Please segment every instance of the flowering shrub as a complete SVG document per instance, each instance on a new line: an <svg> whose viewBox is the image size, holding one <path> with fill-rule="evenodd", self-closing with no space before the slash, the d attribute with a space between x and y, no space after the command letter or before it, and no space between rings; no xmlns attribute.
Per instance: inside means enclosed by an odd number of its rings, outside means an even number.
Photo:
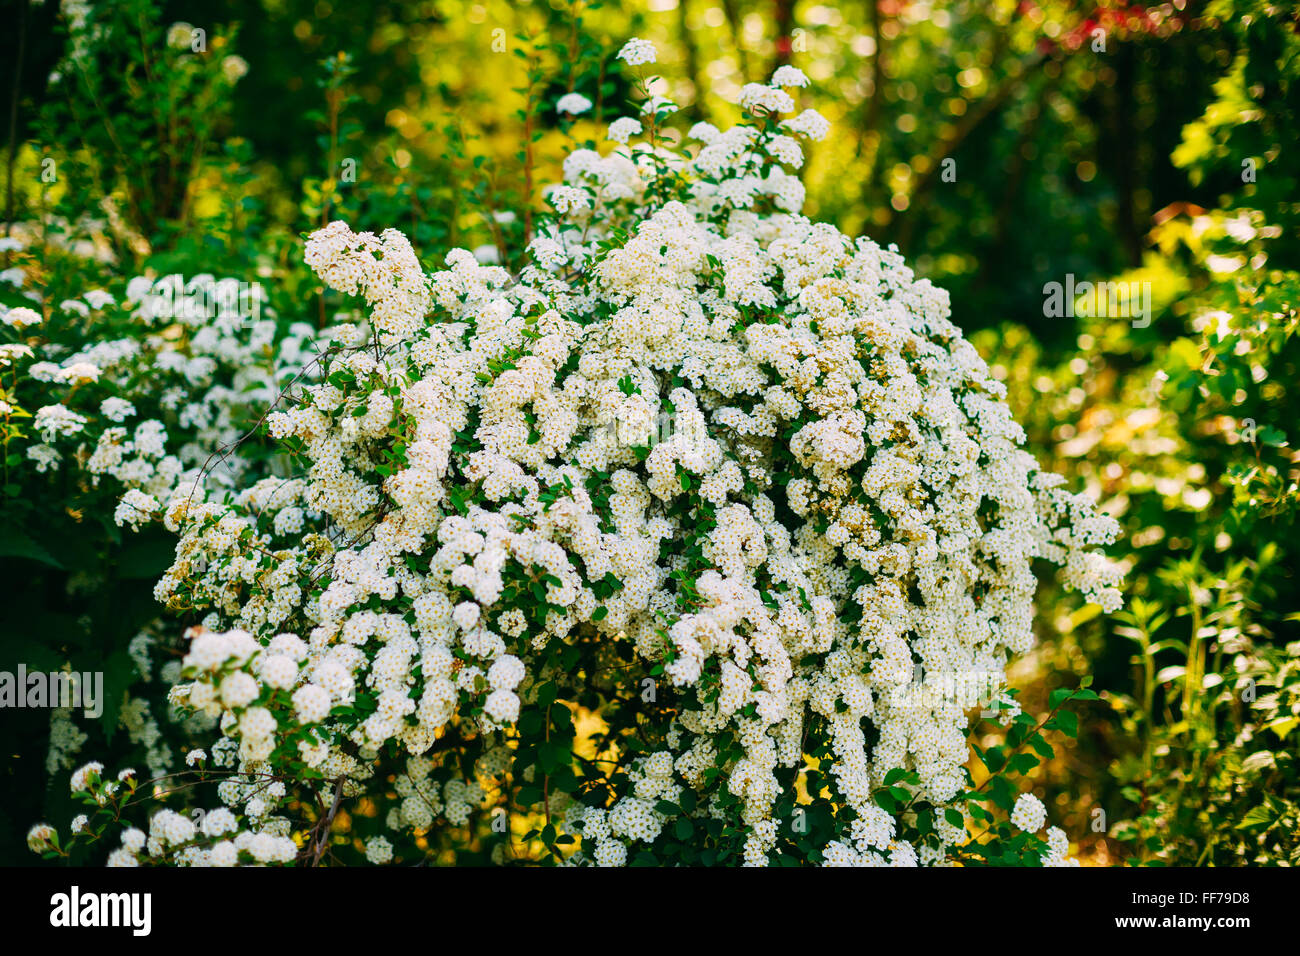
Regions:
<svg viewBox="0 0 1300 956"><path fill-rule="evenodd" d="M110 292L96 291L57 304L61 319L49 334L38 334L49 325L41 314L26 306L11 308L0 318L19 339L0 347L11 380L4 397L6 447L18 451L38 474L50 473L68 467L80 473L84 492L110 481L112 497L121 499L114 516L117 525L138 526L157 506L157 498L188 492L197 482L215 488L237 484L250 467L238 444L259 412L278 395L281 384L304 371L313 359L314 327L300 322L280 337L274 315L251 317L239 308L235 281L200 275L186 284L177 276L156 280L141 276L127 283L122 307ZM99 329L117 332L78 349L85 340L83 323L93 320ZM184 440L169 442L168 422ZM261 302L255 291L244 299Z"/></svg>
<svg viewBox="0 0 1300 956"><path fill-rule="evenodd" d="M788 67L740 92L747 121L726 131L697 123L692 150L668 148L661 127L676 106L647 94L641 114L612 123L613 152L573 151L518 276L457 249L430 275L401 232L357 233L338 220L309 236L305 261L328 287L365 302L365 318L335 333L318 381L287 389L265 424L297 464L295 473L241 482L233 495L202 484L149 487L123 505L123 521L157 515L180 540L154 594L172 609L202 614L171 696L178 707L219 721L220 737L189 759L200 779L216 781L221 807L191 817L167 808L121 834L109 862L205 864L480 858L467 827L489 836L483 855L499 862L933 864L964 857L972 817L999 837L978 859L1064 864L1069 842L1033 795L1017 795L1000 771L1023 772L1047 746L1006 687L1007 660L1033 645L1034 559L1061 565L1063 583L1110 612L1119 607L1119 570L1102 555L1119 526L1036 465L989 369L948 318L947 294L914 276L897 253L801 216L801 141L825 135L827 121L793 102L805 76ZM130 772L111 780L93 763L72 778L89 811L72 840L107 838L110 821L150 796ZM996 774L976 789L967 770L968 709L978 702L1013 724L1012 746L982 760ZM32 830L33 850L67 853L52 827ZM632 40L622 54L630 65L654 62L653 46ZM330 835L349 806L350 836Z"/></svg>
<svg viewBox="0 0 1300 956"><path fill-rule="evenodd" d="M282 333L273 311L261 305L257 285L245 291L242 306L236 282L201 275L186 283L173 276L158 280L140 276L115 294L101 289L55 303L15 306L0 313L0 437L5 445L5 526L0 535L3 555L45 568L60 580L63 607L74 607L73 597L101 596L138 631L127 646L102 648L99 659L80 654L82 667L109 671L109 723L122 725L145 750L151 772L171 770L171 757L155 716L158 703L134 693L121 705L122 692L131 684L152 679L151 646L175 630L158 621L156 608L134 626L120 598L121 577L155 576L161 568L148 542L123 543L158 507L158 500L203 486L218 495L275 467L277 459L256 443L241 443L286 381L311 375L317 331L299 322ZM52 711L47 771L68 770L87 738L70 709L63 706ZM22 660L39 661L62 636L37 627L25 635ZM84 618L87 637L116 637L112 627L90 628L93 611ZM67 533L53 533L51 512L73 516ZM89 345L91 322L100 336Z"/></svg>

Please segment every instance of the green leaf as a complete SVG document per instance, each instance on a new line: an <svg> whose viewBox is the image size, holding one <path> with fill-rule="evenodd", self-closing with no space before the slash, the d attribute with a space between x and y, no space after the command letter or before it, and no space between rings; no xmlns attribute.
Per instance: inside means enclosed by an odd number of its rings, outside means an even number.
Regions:
<svg viewBox="0 0 1300 956"><path fill-rule="evenodd" d="M1266 804L1261 804L1251 809L1236 826L1235 829L1250 829L1256 827L1269 825L1274 819L1274 814Z"/></svg>
<svg viewBox="0 0 1300 956"><path fill-rule="evenodd" d="M57 569L65 568L45 547L34 540L23 531L6 521L0 528L0 557L11 557L26 558Z"/></svg>

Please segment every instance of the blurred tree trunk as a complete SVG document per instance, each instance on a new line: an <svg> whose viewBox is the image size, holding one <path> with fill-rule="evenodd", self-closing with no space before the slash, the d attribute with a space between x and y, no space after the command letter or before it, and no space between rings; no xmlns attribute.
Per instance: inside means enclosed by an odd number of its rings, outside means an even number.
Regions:
<svg viewBox="0 0 1300 956"><path fill-rule="evenodd" d="M941 171L942 165L981 124L999 110L1045 59L1045 54L1037 50L1015 65L999 86L970 108L947 136L940 141L928 160L925 173L921 175L909 198L908 215L891 214L884 231L886 236L897 241L901 249L906 252L917 223L917 208L920 200L927 197Z"/></svg>
<svg viewBox="0 0 1300 956"><path fill-rule="evenodd" d="M868 136L873 142L863 179L862 196L868 206L873 205L878 167L878 161L883 139L877 128L883 103L884 75L885 37L881 29L882 17L879 0L866 0L867 16L875 48L872 55L871 73L872 77L872 90L859 128L855 150L855 156L860 158Z"/></svg>
<svg viewBox="0 0 1300 956"><path fill-rule="evenodd" d="M774 57L771 72L790 63L792 48L792 34L795 23L795 12L796 0L776 0L774 14L775 30Z"/></svg>
<svg viewBox="0 0 1300 956"><path fill-rule="evenodd" d="M701 121L709 121L709 112L706 96L706 87L701 78L699 49L689 22L690 0L678 0L678 28L680 40L684 51L687 74L695 90L695 108Z"/></svg>
<svg viewBox="0 0 1300 956"><path fill-rule="evenodd" d="M750 81L748 55L742 43L742 20L737 0L721 0L721 5L731 33L739 69L744 83Z"/></svg>
<svg viewBox="0 0 1300 956"><path fill-rule="evenodd" d="M1050 94L1055 88L1061 72L1052 77L1046 77L1021 128L1008 165L1006 185L996 215L993 238L981 260L979 274L971 289L975 292L986 288L1003 262L1013 217L1019 203L1022 186L1029 163L1027 153L1034 142L1044 116Z"/></svg>
<svg viewBox="0 0 1300 956"><path fill-rule="evenodd" d="M1114 168L1117 190L1117 225L1122 239L1126 262L1129 267L1139 267L1142 256L1142 230L1138 227L1136 202L1139 131L1135 128L1134 117L1137 107L1135 95L1135 51L1129 44L1119 44L1114 52L1116 81L1112 89L1112 102L1108 114L1112 121L1111 129L1112 149L1101 155L1112 155L1117 161Z"/></svg>
<svg viewBox="0 0 1300 956"><path fill-rule="evenodd" d="M18 110L21 93L26 39L27 12L30 0L23 0L19 12L19 20L17 30L18 44L17 53L14 60L14 76L8 128L8 149L6 191L5 236L9 237L14 217L14 173L16 161L18 130ZM6 262L9 261L9 254L6 250Z"/></svg>

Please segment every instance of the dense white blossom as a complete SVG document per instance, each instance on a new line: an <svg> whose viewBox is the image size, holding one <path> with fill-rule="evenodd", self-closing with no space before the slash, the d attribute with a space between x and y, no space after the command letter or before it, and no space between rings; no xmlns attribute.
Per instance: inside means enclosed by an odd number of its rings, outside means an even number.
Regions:
<svg viewBox="0 0 1300 956"><path fill-rule="evenodd" d="M626 42L617 55L618 58L624 60L628 65L633 66L656 62L656 48L651 41L640 38L632 38Z"/></svg>
<svg viewBox="0 0 1300 956"><path fill-rule="evenodd" d="M1046 820L1046 809L1040 800L1031 793L1023 793L1016 799L1011 815L1011 821L1013 825L1028 833L1036 833L1041 830Z"/></svg>
<svg viewBox="0 0 1300 956"><path fill-rule="evenodd" d="M302 449L303 473L259 480L228 495L208 487L142 487L123 498L119 520L133 524L156 512L179 537L174 562L154 589L159 601L208 611L207 626L195 630L173 701L221 722L211 761L239 772L217 788L230 813L191 863L282 862L294 855L270 824L280 798L257 784L287 749L350 797L363 793L386 753L401 765L381 820L395 833L466 823L511 758L486 744L472 781L444 775L436 745L452 733L493 742L537 705L544 653L581 645L629 685L652 672L670 686L679 709L664 742L628 756L627 788L600 806L574 806L567 818L592 863L617 866L661 836L688 790L697 818L728 818L743 834L743 862L764 865L776 848L782 790L814 746L844 823L820 852L827 864L911 866L936 863L966 832L945 822L931 841L914 847L871 795L893 770L915 773L917 797L943 807L965 787L967 707L952 694L911 692L926 675L985 675L994 690L1004 688L1008 660L1032 647L1036 559L1061 565L1065 584L1109 610L1119 605L1117 568L1099 550L1116 539L1118 525L1035 463L1005 402L1005 390L950 319L948 294L914 275L897 252L801 216L800 141L825 136L826 120L808 110L779 125L693 128L699 149L682 154L638 144L606 155L578 149L564 162L564 181L546 192L554 212L529 247L531 264L516 276L457 249L430 275L400 232L364 233L334 221L307 238L306 261L328 287L365 301L365 319L337 330L321 379L267 416L268 433ZM784 67L769 85L747 84L739 99L750 113L791 113L803 74ZM127 443L153 460L166 448L147 422L106 430L95 453L109 471ZM186 818L160 811L143 852L124 843L117 862L190 840ZM56 404L36 414L46 441L85 424ZM1046 821L1041 802L1022 795L1012 822L1036 833ZM373 835L363 845L371 863L393 859L394 841ZM634 39L619 54L631 65L655 61L653 46ZM625 144L643 128L630 117L612 124L609 138Z"/></svg>
<svg viewBox="0 0 1300 956"><path fill-rule="evenodd" d="M592 108L592 102L582 94L576 93L568 93L558 99L555 111L576 116L586 112Z"/></svg>

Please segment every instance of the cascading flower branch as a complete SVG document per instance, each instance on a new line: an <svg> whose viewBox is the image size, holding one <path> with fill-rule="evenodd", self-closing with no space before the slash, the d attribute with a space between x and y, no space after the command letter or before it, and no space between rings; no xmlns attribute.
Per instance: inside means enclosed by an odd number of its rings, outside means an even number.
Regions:
<svg viewBox="0 0 1300 956"><path fill-rule="evenodd" d="M268 427L304 464L299 477L261 480L232 500L180 494L162 506L180 544L155 593L172 607L205 612L172 700L220 718L221 738L195 761L219 782L221 803L198 824L169 809L125 837L112 862L218 863L423 858L548 862L937 864L968 839L968 707L953 684L977 676L1006 716L1018 712L1004 685L1007 660L1031 648L1036 558L1060 564L1065 584L1108 611L1119 606L1119 570L1100 550L1117 539L1118 524L1036 465L989 369L949 319L949 296L909 270L898 253L801 216L801 140L822 138L829 124L812 109L793 115L803 73L784 66L770 84L741 91L747 121L726 131L698 123L690 150L635 140L640 122L615 121L613 152L573 151L547 197L553 208L517 277L456 250L429 276L400 232L358 233L336 221L308 238L306 260L329 287L364 299L369 318L336 337L326 376L269 416ZM1046 839L1017 837L1042 863L1067 863L1065 835L1053 828ZM90 805L115 804L94 772L79 781ZM370 805L337 835L339 809ZM635 41L628 62L652 62L644 41ZM1020 807L1016 823L1045 821Z"/></svg>

